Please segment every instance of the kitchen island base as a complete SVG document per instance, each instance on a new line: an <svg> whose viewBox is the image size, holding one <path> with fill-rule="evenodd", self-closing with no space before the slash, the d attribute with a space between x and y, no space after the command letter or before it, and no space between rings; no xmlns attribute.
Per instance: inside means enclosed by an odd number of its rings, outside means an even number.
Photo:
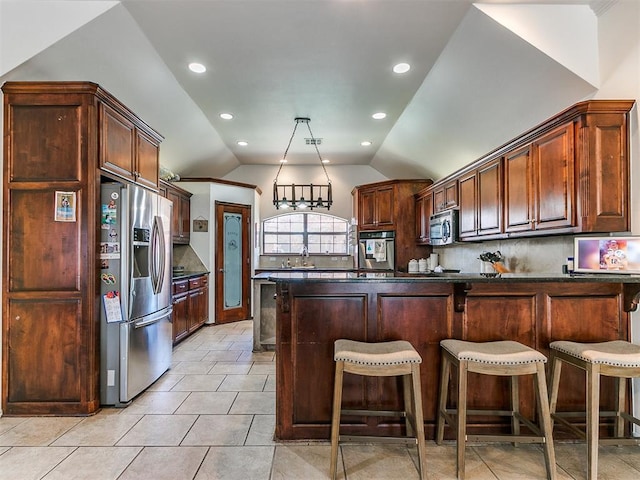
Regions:
<svg viewBox="0 0 640 480"><path fill-rule="evenodd" d="M548 355L550 341L569 340L584 342L629 339L629 311L636 308L640 279L611 276L607 278L556 276L546 278L509 276L491 279L456 276L429 279L424 281L403 278L359 279L345 275L344 279L297 278L275 277L277 297L276 348L276 439L281 440L329 439L334 371L333 348L335 340L342 338L368 342L403 340L410 341L422 358L421 378L425 431L428 438L434 438L437 413L440 364L440 340L450 338L479 342L512 339ZM402 384L396 378L366 378L344 375L343 408L402 410ZM510 392L508 379L503 377L483 378L470 373L468 408L499 410L509 405ZM346 435L404 435L404 421L382 421L372 417L343 418L341 429ZM558 411L575 411L584 409L585 383L579 373L566 371L558 401ZM520 379L521 411L524 416L535 417L535 389L530 377ZM468 426L469 432L501 432L509 429L509 424L497 418L486 417ZM613 408L615 401L613 379L603 379L602 408ZM454 438L448 428L444 438Z"/></svg>

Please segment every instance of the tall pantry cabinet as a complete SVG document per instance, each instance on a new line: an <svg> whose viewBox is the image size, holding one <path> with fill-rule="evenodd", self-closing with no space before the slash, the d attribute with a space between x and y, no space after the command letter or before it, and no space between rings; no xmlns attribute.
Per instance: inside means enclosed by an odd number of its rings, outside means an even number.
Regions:
<svg viewBox="0 0 640 480"><path fill-rule="evenodd" d="M89 82L6 82L2 88L4 95L3 263L2 322L2 410L6 415L74 415L91 414L99 408L100 327L99 240L100 187L101 175L116 179L124 179L157 188L158 150L162 137L101 87Z"/></svg>

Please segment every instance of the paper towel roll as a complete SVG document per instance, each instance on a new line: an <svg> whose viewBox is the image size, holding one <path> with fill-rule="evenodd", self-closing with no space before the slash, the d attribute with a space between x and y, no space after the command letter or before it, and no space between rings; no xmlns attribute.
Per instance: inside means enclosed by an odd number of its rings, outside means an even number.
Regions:
<svg viewBox="0 0 640 480"><path fill-rule="evenodd" d="M437 253L431 253L429 257L429 269L433 271L439 264L439 260L438 259L439 257Z"/></svg>

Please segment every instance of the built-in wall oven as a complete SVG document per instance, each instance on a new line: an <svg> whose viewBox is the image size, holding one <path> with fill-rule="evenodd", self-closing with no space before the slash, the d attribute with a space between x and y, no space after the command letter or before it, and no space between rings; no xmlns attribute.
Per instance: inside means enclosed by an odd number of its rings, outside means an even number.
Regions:
<svg viewBox="0 0 640 480"><path fill-rule="evenodd" d="M359 233L358 238L358 270L395 271L395 231L364 231Z"/></svg>

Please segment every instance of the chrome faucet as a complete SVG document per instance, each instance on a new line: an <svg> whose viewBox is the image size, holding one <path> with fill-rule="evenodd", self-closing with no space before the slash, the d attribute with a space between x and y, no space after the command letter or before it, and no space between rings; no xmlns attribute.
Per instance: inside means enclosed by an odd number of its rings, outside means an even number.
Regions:
<svg viewBox="0 0 640 480"><path fill-rule="evenodd" d="M307 260L309 257L308 247L306 245L302 247L301 251L300 256L303 257L303 266L307 266Z"/></svg>

